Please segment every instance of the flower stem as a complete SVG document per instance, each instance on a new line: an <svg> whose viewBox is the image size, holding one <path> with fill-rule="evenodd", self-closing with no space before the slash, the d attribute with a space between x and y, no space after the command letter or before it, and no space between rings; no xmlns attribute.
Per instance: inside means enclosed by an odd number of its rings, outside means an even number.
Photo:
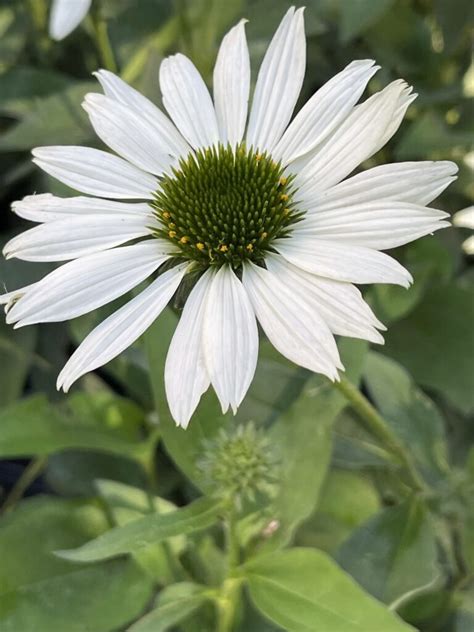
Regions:
<svg viewBox="0 0 474 632"><path fill-rule="evenodd" d="M38 477L45 467L47 462L47 457L38 457L29 463L7 497L0 509L0 513L6 513L14 508L17 503L22 497L28 488L36 479Z"/></svg>
<svg viewBox="0 0 474 632"><path fill-rule="evenodd" d="M414 490L424 492L428 491L427 486L417 471L414 465L410 454L404 445L398 438L392 430L387 422L363 394L345 376L341 376L340 382L334 382L334 386L344 395L366 429L375 438L390 452L396 457L400 464L404 466L411 485Z"/></svg>
<svg viewBox="0 0 474 632"><path fill-rule="evenodd" d="M240 547L236 530L236 520L235 511L232 507L228 513L225 526L227 561L227 573L216 599L217 611L217 632L232 632L240 589L241 579L234 576L235 570L239 565L240 561Z"/></svg>
<svg viewBox="0 0 474 632"><path fill-rule="evenodd" d="M103 14L102 7L99 6L98 9L91 14L92 30L101 62L106 69L117 74L118 67L110 40L106 21Z"/></svg>

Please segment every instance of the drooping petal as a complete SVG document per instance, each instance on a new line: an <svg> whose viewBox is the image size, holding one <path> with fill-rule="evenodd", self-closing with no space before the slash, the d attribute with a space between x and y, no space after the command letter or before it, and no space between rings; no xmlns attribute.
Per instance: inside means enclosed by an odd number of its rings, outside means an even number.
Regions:
<svg viewBox="0 0 474 632"><path fill-rule="evenodd" d="M12 211L18 216L28 220L40 223L49 222L75 217L101 215L120 216L124 214L136 214L142 216L150 214L150 206L146 203L128 203L80 196L61 198L49 193L30 195L12 203Z"/></svg>
<svg viewBox="0 0 474 632"><path fill-rule="evenodd" d="M314 251L318 251L319 239L327 240L381 250L389 249L408 243L442 228L448 227L449 223L441 220L450 217L448 213L426 207L408 203L385 200L356 204L351 204L313 213L302 220L294 229L294 235L300 235L305 238L314 238Z"/></svg>
<svg viewBox="0 0 474 632"><path fill-rule="evenodd" d="M205 314L203 339L205 360L209 377L221 404L224 414L230 405L235 414L248 389L254 375L258 356L258 332L255 315L244 287L230 267L223 265L213 278L208 294L206 314Z"/></svg>
<svg viewBox="0 0 474 632"><path fill-rule="evenodd" d="M166 250L166 244L154 239L143 243L118 248L93 254L67 263L49 274L18 300L8 313L7 320L9 324L16 323L16 327L42 322L58 322L74 318L108 303L131 290L156 270L169 256Z"/></svg>
<svg viewBox="0 0 474 632"><path fill-rule="evenodd" d="M294 266L278 255L271 254L266 257L266 265L268 269L281 278L285 278L291 287L300 286L308 295L313 297L319 313L334 334L364 339L372 342L384 344L383 338L375 328L385 329L364 300L360 292L354 285L316 276Z"/></svg>
<svg viewBox="0 0 474 632"><path fill-rule="evenodd" d="M49 27L49 33L52 39L58 41L63 39L73 31L80 23L89 11L92 0L53 0L50 14Z"/></svg>
<svg viewBox="0 0 474 632"><path fill-rule="evenodd" d="M5 305L4 310L6 314L14 304L18 300L33 288L36 284L36 282L12 291L9 291L3 294L0 294L0 305Z"/></svg>
<svg viewBox="0 0 474 632"><path fill-rule="evenodd" d="M348 175L362 162L370 157L379 149L389 127L393 128L393 120L401 102L406 103L406 95L411 90L404 81L399 80L393 82L382 91L374 95L353 109L351 113L337 129L320 145L316 149L314 154L298 172L295 181L296 186L300 188L299 194L302 200L310 199L311 195L329 188L339 182Z"/></svg>
<svg viewBox="0 0 474 632"><path fill-rule="evenodd" d="M290 120L303 83L306 61L306 46L304 28L303 9L295 10L292 6L282 20L268 48L260 68L255 89L246 138L248 147L270 152L280 139Z"/></svg>
<svg viewBox="0 0 474 632"><path fill-rule="evenodd" d="M214 274L214 270L208 269L199 280L188 297L170 345L165 364L165 387L170 411L177 425L186 428L194 411L197 406L202 395L209 388L210 380L205 365L202 340L207 298Z"/></svg>
<svg viewBox="0 0 474 632"><path fill-rule="evenodd" d="M397 284L407 288L412 281L411 274L393 258L384 253L364 247L320 239L315 239L293 234L291 239L280 240L275 243L275 247L280 254L291 263L300 268L316 275L332 279L356 284L377 283Z"/></svg>
<svg viewBox="0 0 474 632"><path fill-rule="evenodd" d="M474 229L474 206L470 206L457 212L453 218L453 224L458 227Z"/></svg>
<svg viewBox="0 0 474 632"><path fill-rule="evenodd" d="M112 72L102 69L95 73L107 97L111 98L133 110L138 115L142 117L154 129L154 133L160 137L161 142L160 146L168 153L175 158L186 156L191 151L190 147L174 125L162 111L148 99Z"/></svg>
<svg viewBox="0 0 474 632"><path fill-rule="evenodd" d="M147 120L128 107L115 100L100 94L89 93L85 97L83 107L88 114L92 125L99 138L114 151L140 169L152 174L159 175L168 169L173 160L167 152L166 146L162 141L158 132L153 126L149 125Z"/></svg>
<svg viewBox="0 0 474 632"><path fill-rule="evenodd" d="M67 185L81 192L100 197L119 199L152 199L157 186L156 178L138 169L121 158L100 150L77 146L52 146L35 148L32 152L34 157L33 162L50 175Z"/></svg>
<svg viewBox="0 0 474 632"><path fill-rule="evenodd" d="M381 165L357 174L327 190L315 194L311 199L306 201L309 206L307 213L319 212L349 204L360 204L384 200L402 201L425 206L431 202L455 179L458 168L455 163L448 161L421 161L419 162L406 162Z"/></svg>
<svg viewBox="0 0 474 632"><path fill-rule="evenodd" d="M219 138L218 126L214 108L210 94L200 74L192 62L185 55L179 54L164 59L160 67L160 85L163 97L163 103L175 125L193 148L207 147L218 144Z"/></svg>
<svg viewBox="0 0 474 632"><path fill-rule="evenodd" d="M301 285L287 284L284 279L270 271L250 263L244 264L243 283L259 321L271 343L283 355L297 364L313 371L327 375L332 380L337 380L337 369L342 369L337 348L333 336L318 311L313 297L307 293Z"/></svg>
<svg viewBox="0 0 474 632"><path fill-rule="evenodd" d="M380 67L375 65L373 60L354 61L320 88L298 113L285 132L272 153L275 159L287 164L310 151L326 138L343 120L349 113L361 96L368 82Z"/></svg>
<svg viewBox="0 0 474 632"><path fill-rule="evenodd" d="M96 327L84 340L71 357L59 375L57 382L57 388L67 392L72 384L81 376L107 363L135 342L153 322L166 306L178 287L185 273L187 264L181 264L162 274L137 296L131 300Z"/></svg>
<svg viewBox="0 0 474 632"><path fill-rule="evenodd" d="M233 146L242 140L246 124L250 85L250 64L249 53L245 33L245 20L242 20L239 24L232 28L224 38L220 47L213 74L214 99L221 143L225 145L229 143Z"/></svg>
<svg viewBox="0 0 474 632"><path fill-rule="evenodd" d="M97 215L81 217L74 216L66 219L45 223L23 232L11 239L4 247L3 254L8 259L13 257L27 261L62 261L74 259L117 246L132 240L152 234L152 228L156 224L152 214L144 215L136 214Z"/></svg>

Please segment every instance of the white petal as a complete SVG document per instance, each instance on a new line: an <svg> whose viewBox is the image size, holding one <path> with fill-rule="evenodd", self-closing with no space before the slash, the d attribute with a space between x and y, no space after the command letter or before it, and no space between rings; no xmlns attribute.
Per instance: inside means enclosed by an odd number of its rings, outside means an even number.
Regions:
<svg viewBox="0 0 474 632"><path fill-rule="evenodd" d="M208 269L195 285L186 302L168 351L165 366L165 387L170 411L177 425L186 428L193 413L197 406L202 395L209 388L210 380L205 365L202 343L203 329L207 298L214 272Z"/></svg>
<svg viewBox="0 0 474 632"><path fill-rule="evenodd" d="M46 172L65 184L79 191L100 197L120 199L152 199L158 184L156 178L138 169L121 158L100 150L77 146L52 146L35 148L32 152L34 157L33 162Z"/></svg>
<svg viewBox="0 0 474 632"><path fill-rule="evenodd" d="M74 217L101 215L111 215L134 214L142 216L150 214L150 206L146 203L132 203L120 202L82 196L63 198L57 197L49 193L26 196L21 200L12 203L12 211L20 217L39 223L54 221Z"/></svg>
<svg viewBox="0 0 474 632"><path fill-rule="evenodd" d="M168 169L173 160L167 153L166 146L161 140L159 133L151 126L145 118L126 106L101 94L88 93L85 97L83 108L88 114L95 131L104 143L121 156L139 168L147 172L158 175Z"/></svg>
<svg viewBox="0 0 474 632"><path fill-rule="evenodd" d="M362 246L379 250L384 250L408 243L442 228L449 226L449 222L441 221L450 215L442 211L404 202L385 200L357 204L350 204L312 213L295 226L293 234L315 239L314 250L318 250L319 239L340 242Z"/></svg>
<svg viewBox="0 0 474 632"><path fill-rule="evenodd" d="M474 235L464 241L462 245L464 251L469 255L474 255Z"/></svg>
<svg viewBox="0 0 474 632"><path fill-rule="evenodd" d="M206 365L209 376L222 406L222 412L225 413L230 405L234 414L244 397L254 376L258 354L258 331L254 313L245 289L230 267L223 265L213 278L208 294L206 314L205 315L203 340Z"/></svg>
<svg viewBox="0 0 474 632"><path fill-rule="evenodd" d="M282 20L268 48L260 68L253 98L247 133L247 146L270 152L279 140L290 120L303 83L306 60L306 46L304 28L303 9L296 10L292 6Z"/></svg>
<svg viewBox="0 0 474 632"><path fill-rule="evenodd" d="M57 382L57 388L67 392L72 384L81 376L107 363L135 342L154 321L166 306L177 289L186 270L187 264L182 264L162 274L147 288L100 324L87 336L71 357L59 375Z"/></svg>
<svg viewBox="0 0 474 632"><path fill-rule="evenodd" d="M300 197L305 200L309 195L329 188L339 182L348 175L362 162L374 154L380 147L388 128L392 126L392 122L401 101L405 102L405 96L409 89L405 82L399 80L392 83L382 91L374 95L361 104L355 107L352 112L335 132L331 135L315 150L315 154L299 172L294 182L300 189Z"/></svg>
<svg viewBox="0 0 474 632"><path fill-rule="evenodd" d="M90 255L67 263L46 276L12 306L6 321L22 326L39 322L57 322L74 318L106 304L124 294L136 286L156 270L169 256L165 249L166 245L155 239L140 244L122 247Z"/></svg>
<svg viewBox="0 0 474 632"><path fill-rule="evenodd" d="M319 314L313 298L306 292L304 287L293 284L285 275L281 276L250 263L244 264L243 283L259 321L269 340L280 353L297 364L316 372L325 374L332 380L337 379L337 368L342 369L336 344L328 327Z"/></svg>
<svg viewBox="0 0 474 632"><path fill-rule="evenodd" d="M453 224L458 227L474 229L474 206L470 206L456 213L453 218Z"/></svg>
<svg viewBox="0 0 474 632"><path fill-rule="evenodd" d="M176 158L186 155L192 150L185 140L165 114L146 97L130 86L116 75L109 71L103 69L94 73L101 85L107 97L111 98L133 110L138 115L142 117L153 129L155 134L159 136L161 140L160 146L168 153Z"/></svg>
<svg viewBox="0 0 474 632"><path fill-rule="evenodd" d="M291 123L272 153L273 157L287 164L310 151L326 138L342 121L349 113L361 96L368 82L380 67L375 65L373 60L354 61L320 88L298 113Z"/></svg>
<svg viewBox="0 0 474 632"><path fill-rule="evenodd" d="M383 253L360 246L356 246L300 236L293 234L291 238L280 240L275 243L275 248L291 263L302 269L314 274L336 280L359 284L374 283L385 283L396 284L408 287L412 281L410 273L391 257Z"/></svg>
<svg viewBox="0 0 474 632"><path fill-rule="evenodd" d="M33 288L36 284L35 282L12 291L7 292L3 294L0 294L0 306L1 304L5 305L5 313L7 313L15 303L18 300Z"/></svg>
<svg viewBox="0 0 474 632"><path fill-rule="evenodd" d="M213 74L214 100L221 142L225 145L229 143L234 146L242 140L246 124L250 85L250 64L249 53L245 33L245 19L238 23L224 38L220 47Z"/></svg>
<svg viewBox="0 0 474 632"><path fill-rule="evenodd" d="M292 265L280 256L272 254L266 257L266 264L268 269L278 276L286 277L292 286L300 285L308 295L313 297L319 313L334 334L364 339L377 343L384 343L383 338L375 328L386 329L377 319L357 288L351 284L318 277Z"/></svg>
<svg viewBox="0 0 474 632"><path fill-rule="evenodd" d="M50 14L49 31L51 38L58 41L61 40L71 33L80 23L84 18L89 10L92 0L53 0Z"/></svg>
<svg viewBox="0 0 474 632"><path fill-rule="evenodd" d="M392 200L403 201L424 206L433 201L455 178L458 168L455 163L448 161L422 161L418 162L406 162L381 165L357 174L329 189L315 194L311 199L304 199L309 208L308 212L318 212L349 204L359 204L383 200Z"/></svg>
<svg viewBox="0 0 474 632"><path fill-rule="evenodd" d="M194 148L207 147L217 144L219 140L218 126L214 107L208 90L200 74L192 62L185 55L178 54L164 59L160 67L160 85L163 97L163 103L173 121L184 137Z"/></svg>
<svg viewBox="0 0 474 632"><path fill-rule="evenodd" d="M63 261L77 258L120 245L129 241L152 234L152 227L156 224L152 215L130 214L110 215L76 216L71 218L45 223L23 232L12 239L4 246L3 253L7 259L13 257L27 261Z"/></svg>

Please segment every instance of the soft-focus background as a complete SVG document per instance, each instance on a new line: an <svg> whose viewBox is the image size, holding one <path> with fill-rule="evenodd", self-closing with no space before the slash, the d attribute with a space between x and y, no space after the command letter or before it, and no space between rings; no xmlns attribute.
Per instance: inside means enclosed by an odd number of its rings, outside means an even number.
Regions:
<svg viewBox="0 0 474 632"><path fill-rule="evenodd" d="M385 346L371 349L361 342L341 341L346 367L409 448L416 467L430 490L421 496L411 493L390 454L356 423L353 413L319 380L286 362L263 343L256 379L236 419L219 416L212 396L203 401L187 434L158 419L152 397L161 405L163 357L174 324L172 313L163 315L147 337L110 364L79 382L68 397L55 392L55 378L71 351L110 307L68 323L49 324L13 331L0 321L0 627L3 632L121 631L152 607L159 590L182 579L218 586L223 542L217 527L201 535L172 540L152 553L84 566L55 558L50 551L73 548L111 528L156 508L166 511L166 501L154 501L153 495L184 506L202 489L199 464L207 445L202 440L252 420L268 437L283 465L275 484L279 501L264 499L248 515L266 518L265 538L272 540L272 528L283 534L275 547L290 543L326 551L367 591L422 631L465 632L474 630L474 449L474 313L472 260L461 249L467 230L451 228L397 250L394 255L410 269L416 281L410 291L385 285L368 290L367 297L379 318L389 326ZM114 61L121 76L159 104L158 67L164 56L178 50L190 56L209 82L219 42L226 30L243 16L249 19L247 30L254 74L277 24L291 3L273 0L93 0L91 15L63 42L53 42L47 35L49 0L0 0L0 243L30 226L9 211L11 202L33 192L71 193L33 166L29 150L39 145L82 144L101 147L81 107L82 96L98 89L91 72ZM470 56L474 12L471 0L307 0L305 17L308 42L307 74L299 104L353 59L373 58L383 67L369 85L369 94L402 76L419 95L396 136L367 166L383 162L450 158L460 166L459 178L434 205L452 213L471 205L474 192L473 108L474 68ZM263 632L286 629L272 609L280 600L274 596L265 608L253 594L243 601L234 626L242 632ZM0 290L11 290L41 278L52 266L0 260ZM194 610L179 606L184 622L170 618L184 632L214 630L212 609L201 605ZM114 58L97 44L101 23L107 26ZM258 550L263 532L246 524L248 542ZM154 631L172 629L155 622Z"/></svg>

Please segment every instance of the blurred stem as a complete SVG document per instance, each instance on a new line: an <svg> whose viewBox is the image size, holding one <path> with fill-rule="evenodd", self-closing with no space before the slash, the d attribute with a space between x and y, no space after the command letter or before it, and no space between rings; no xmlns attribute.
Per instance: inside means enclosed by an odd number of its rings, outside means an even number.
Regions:
<svg viewBox="0 0 474 632"><path fill-rule="evenodd" d="M93 35L95 40L101 63L105 69L115 73L119 71L109 36L106 19L104 17L101 5L99 5L97 9L90 14L91 18Z"/></svg>
<svg viewBox="0 0 474 632"><path fill-rule="evenodd" d="M240 563L240 547L236 529L236 517L234 507L229 509L225 525L227 564L227 574L225 579L222 584L216 600L218 620L217 621L217 632L232 632L240 590L241 579L235 577L235 571Z"/></svg>
<svg viewBox="0 0 474 632"><path fill-rule="evenodd" d="M371 434L375 438L390 452L396 457L400 464L404 466L411 486L414 490L424 492L428 491L427 487L414 466L411 455L403 444L394 433L387 422L380 414L363 394L345 376L341 376L340 381L333 384L346 398L364 426Z"/></svg>
<svg viewBox="0 0 474 632"><path fill-rule="evenodd" d="M38 477L45 467L47 462L47 457L38 457L29 463L5 500L5 501L0 509L0 515L13 509L17 502L21 499L28 488L36 479Z"/></svg>
<svg viewBox="0 0 474 632"><path fill-rule="evenodd" d="M35 39L35 43L39 58L44 65L48 65L49 59L49 53L51 46L51 41L47 33L47 19L48 9L45 0L28 0L28 7L29 11L37 37Z"/></svg>

